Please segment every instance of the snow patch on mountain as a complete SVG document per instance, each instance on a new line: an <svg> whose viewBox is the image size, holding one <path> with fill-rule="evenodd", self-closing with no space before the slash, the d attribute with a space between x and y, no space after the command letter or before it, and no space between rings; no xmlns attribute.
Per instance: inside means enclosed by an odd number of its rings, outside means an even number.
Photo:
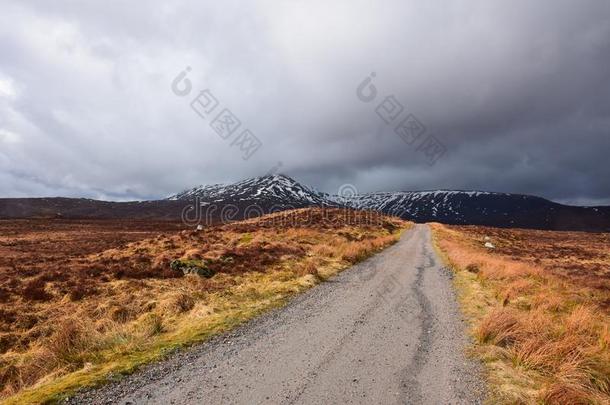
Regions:
<svg viewBox="0 0 610 405"><path fill-rule="evenodd" d="M248 202L253 204L257 203L272 204L283 206L289 206L300 207L314 205L329 206L329 201L316 191L300 184L286 175L277 174L248 179L232 184L219 184L200 186L190 189L169 197L170 200L190 200L198 198L202 201L224 203L235 201Z"/></svg>

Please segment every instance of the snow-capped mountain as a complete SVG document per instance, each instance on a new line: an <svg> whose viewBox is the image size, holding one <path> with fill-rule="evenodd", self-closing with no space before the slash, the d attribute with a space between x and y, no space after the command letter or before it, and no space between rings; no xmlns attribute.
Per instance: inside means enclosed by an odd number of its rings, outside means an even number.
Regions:
<svg viewBox="0 0 610 405"><path fill-rule="evenodd" d="M311 188L300 184L290 177L283 175L271 175L244 180L233 184L201 186L175 194L169 200L186 201L198 198L204 204L214 204L220 207L230 204L243 208L249 205L255 205L264 211L295 208L310 206L342 206L358 209L374 210L417 222L438 222L450 224L463 224L550 229L595 229L610 230L610 207L576 207L563 205L538 197L526 195L480 191L462 191L450 190L383 192L360 194L347 197L318 192Z"/></svg>
<svg viewBox="0 0 610 405"><path fill-rule="evenodd" d="M386 192L359 194L348 197L335 196L318 192L312 188L300 184L290 177L278 174L253 178L230 184L217 184L197 187L181 192L163 200L136 202L109 202L83 199L53 198L0 199L0 218L29 218L33 217L159 219L184 220L184 212L190 213L197 203L212 209L206 209L204 213L212 216L212 221L220 221L225 208L231 208L231 220L283 210L313 206L342 206L357 209L375 210L417 222L438 222L450 224L464 224L560 230L610 231L610 207L578 207L559 204L539 197L524 195L477 191L451 191L447 190Z"/></svg>
<svg viewBox="0 0 610 405"><path fill-rule="evenodd" d="M375 210L394 215L419 222L439 222L453 224L470 224L500 226L512 226L546 228L551 228L567 221L572 215L562 215L567 208L571 211L578 210L580 214L595 216L599 212L594 208L564 206L539 197L515 194L477 191L436 190L438 191L389 192L361 194L345 199L338 198L354 208Z"/></svg>
<svg viewBox="0 0 610 405"><path fill-rule="evenodd" d="M232 204L240 206L249 205L256 205L264 209L269 208L279 209L300 208L310 206L320 206L335 205L318 192L308 187L302 185L286 175L278 174L248 179L231 184L218 184L196 187L168 197L169 200L193 200L197 198L203 203L220 205L227 204Z"/></svg>

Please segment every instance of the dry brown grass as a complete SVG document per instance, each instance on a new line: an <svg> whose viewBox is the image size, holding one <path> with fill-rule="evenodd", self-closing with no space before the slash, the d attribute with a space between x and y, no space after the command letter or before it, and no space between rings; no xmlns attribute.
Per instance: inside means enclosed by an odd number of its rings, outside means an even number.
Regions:
<svg viewBox="0 0 610 405"><path fill-rule="evenodd" d="M492 393L490 403L610 404L610 346L609 337L610 313L608 305L610 301L610 274L609 235L572 232L557 232L497 229L481 227L456 227L434 224L435 245L456 273L455 280L464 312L469 316L476 345L474 351L487 365ZM486 235L497 248L490 250L483 247Z"/></svg>
<svg viewBox="0 0 610 405"><path fill-rule="evenodd" d="M78 223L79 231L75 235L87 235L83 243L70 240L70 224L61 223L38 225L30 221L21 233L12 223L1 224L12 231L2 237L0 247L7 255L0 260L0 277L3 281L0 302L0 397L8 403L38 402L57 398L73 389L103 380L107 374L129 372L142 363L156 359L176 347L204 339L285 302L286 298L327 278L338 271L396 241L400 231L409 225L399 220L373 214L332 209L303 209L206 229L202 231L183 230L160 234L151 229L113 241L111 227L102 221L90 224ZM201 261L216 274L210 278L184 274L169 267L174 259ZM64 246L55 246L59 253L54 255L42 241L50 236L53 226L59 227L58 234ZM117 224L118 236L130 228ZM97 251L94 242L96 231L100 240Z"/></svg>

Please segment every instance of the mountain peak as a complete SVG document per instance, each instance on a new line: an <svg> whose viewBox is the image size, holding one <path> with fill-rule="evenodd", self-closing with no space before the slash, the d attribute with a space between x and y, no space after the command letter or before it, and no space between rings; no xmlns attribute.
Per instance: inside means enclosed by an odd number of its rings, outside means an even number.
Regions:
<svg viewBox="0 0 610 405"><path fill-rule="evenodd" d="M276 182L284 184L299 184L298 182L289 176L281 173L276 173L272 174L267 174L255 178L253 179L257 179L261 181L270 182Z"/></svg>
<svg viewBox="0 0 610 405"><path fill-rule="evenodd" d="M221 204L270 206L286 208L298 208L315 205L325 206L330 204L320 194L308 187L304 186L285 174L270 174L243 180L236 183L226 185L220 184L201 186L190 189L169 197L170 200L191 200L198 198L203 202L211 204Z"/></svg>
<svg viewBox="0 0 610 405"><path fill-rule="evenodd" d="M295 180L288 176L284 174L280 173L269 173L271 174L267 174L253 178L256 179L266 180L281 181L288 181L293 183L297 183L296 180Z"/></svg>

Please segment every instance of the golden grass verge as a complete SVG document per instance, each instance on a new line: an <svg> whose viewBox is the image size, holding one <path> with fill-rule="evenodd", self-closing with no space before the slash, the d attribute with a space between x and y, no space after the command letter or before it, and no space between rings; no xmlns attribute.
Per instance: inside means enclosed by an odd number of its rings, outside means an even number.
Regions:
<svg viewBox="0 0 610 405"><path fill-rule="evenodd" d="M489 403L498 404L610 404L610 349L609 334L610 316L604 304L609 297L609 291L593 289L590 277L586 278L586 283L579 283L584 277L572 279L532 263L513 260L518 251L513 246L510 257L483 248L480 239L449 226L432 224L435 248L455 274L454 280L462 310L467 316L474 341L473 354L480 358L486 366L490 389ZM476 229L479 236L491 231ZM551 265L550 258L541 258ZM532 236L532 251L536 239ZM519 230L521 236L527 232Z"/></svg>

